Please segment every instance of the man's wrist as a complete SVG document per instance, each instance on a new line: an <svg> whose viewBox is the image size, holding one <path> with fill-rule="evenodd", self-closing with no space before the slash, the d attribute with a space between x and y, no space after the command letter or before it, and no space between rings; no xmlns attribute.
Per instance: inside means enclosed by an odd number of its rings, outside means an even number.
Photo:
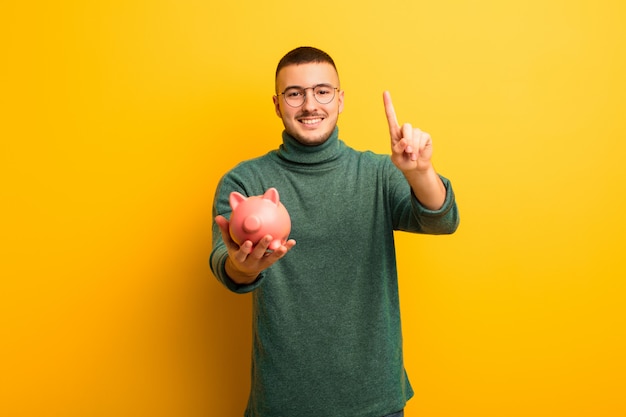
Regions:
<svg viewBox="0 0 626 417"><path fill-rule="evenodd" d="M236 283L241 285L245 285L253 283L257 278L259 274L248 274L241 271L236 267L229 256L228 256L225 263L225 269L226 273L231 280Z"/></svg>

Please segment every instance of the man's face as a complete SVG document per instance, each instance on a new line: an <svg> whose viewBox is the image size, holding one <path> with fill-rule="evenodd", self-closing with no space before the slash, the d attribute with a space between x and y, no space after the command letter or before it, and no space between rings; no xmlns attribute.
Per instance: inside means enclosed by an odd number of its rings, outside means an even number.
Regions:
<svg viewBox="0 0 626 417"><path fill-rule="evenodd" d="M332 133L337 123L339 113L343 111L343 91L337 90L333 99L327 104L320 104L314 96L312 87L319 85L327 85L339 88L339 82L337 73L333 66L327 63L309 63L297 65L290 65L282 68L278 73L276 84L279 94L291 87L307 88L304 103L299 107L292 107L286 103L283 95L278 95L273 97L276 114L282 119L286 132L302 144L312 146L324 143Z"/></svg>

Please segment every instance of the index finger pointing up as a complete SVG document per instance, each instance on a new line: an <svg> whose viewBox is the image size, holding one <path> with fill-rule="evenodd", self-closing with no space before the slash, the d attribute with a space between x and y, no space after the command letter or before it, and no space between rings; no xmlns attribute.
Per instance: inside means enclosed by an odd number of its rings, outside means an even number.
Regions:
<svg viewBox="0 0 626 417"><path fill-rule="evenodd" d="M392 101L390 93L386 90L383 94L383 98L387 120L388 121L389 129L392 139L400 137L400 127L398 123L394 107Z"/></svg>

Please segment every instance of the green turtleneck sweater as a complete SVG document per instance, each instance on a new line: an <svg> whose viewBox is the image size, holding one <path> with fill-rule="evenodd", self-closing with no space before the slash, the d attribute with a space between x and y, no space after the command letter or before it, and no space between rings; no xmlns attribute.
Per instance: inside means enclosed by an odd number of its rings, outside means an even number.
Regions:
<svg viewBox="0 0 626 417"><path fill-rule="evenodd" d="M230 290L240 293L253 292L253 342L251 391L245 417L379 417L400 410L413 393L404 369L394 239L393 230L432 234L453 233L458 225L457 208L449 181L442 177L447 190L446 200L441 210L431 211L420 205L402 174L391 162L389 156L353 150L339 139L337 129L323 145L306 147L285 133L280 148L261 157L241 163L223 177L216 192L212 214L230 216L229 195L234 190L248 196L263 194L271 186L278 190L281 201L290 213L292 224L291 237L298 243L287 255L262 273L252 285L236 285L225 273L226 249L217 226L213 225L213 248L210 261L212 272Z"/></svg>

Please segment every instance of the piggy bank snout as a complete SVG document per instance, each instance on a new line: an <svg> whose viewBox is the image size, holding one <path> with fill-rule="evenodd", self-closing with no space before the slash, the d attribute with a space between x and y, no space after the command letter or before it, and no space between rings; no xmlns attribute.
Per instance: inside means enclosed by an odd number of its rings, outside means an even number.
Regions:
<svg viewBox="0 0 626 417"><path fill-rule="evenodd" d="M246 217L242 223L242 230L247 233L254 233L260 230L263 224L263 223L262 219L258 216L254 215L249 215L251 216Z"/></svg>

